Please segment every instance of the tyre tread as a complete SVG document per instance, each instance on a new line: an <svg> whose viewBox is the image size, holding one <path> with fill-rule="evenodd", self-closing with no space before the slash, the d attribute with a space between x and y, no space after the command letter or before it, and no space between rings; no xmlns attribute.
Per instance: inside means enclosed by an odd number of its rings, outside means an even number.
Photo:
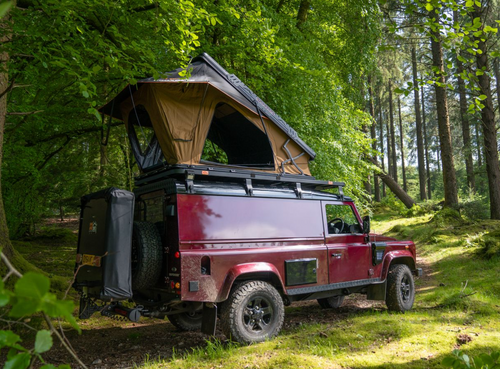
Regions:
<svg viewBox="0 0 500 369"><path fill-rule="evenodd" d="M256 280L243 283L234 288L232 293L229 298L224 304L221 313L221 328L226 337L240 343L247 344L264 341L265 339L274 337L279 333L282 327L284 319L284 305L281 297L275 288L268 283ZM235 312L240 305L251 292L264 290L274 296L278 306L281 305L281 309L277 309L277 315L278 323L274 332L268 337L264 337L256 341L250 341L236 329L232 329L238 325L236 313Z"/></svg>
<svg viewBox="0 0 500 369"><path fill-rule="evenodd" d="M142 248L142 258L133 276L132 282L134 290L139 290L153 286L158 280L160 276L162 267L162 247L161 238L158 229L153 223L145 222L134 222L134 230Z"/></svg>
<svg viewBox="0 0 500 369"><path fill-rule="evenodd" d="M410 271L407 265L403 264L395 264L390 267L387 279L387 287L386 304L389 311L404 312L411 309L413 304L415 295L415 291L413 279ZM411 278L412 283L411 302L409 307L405 305L399 290L399 282L402 278L404 273L409 273Z"/></svg>

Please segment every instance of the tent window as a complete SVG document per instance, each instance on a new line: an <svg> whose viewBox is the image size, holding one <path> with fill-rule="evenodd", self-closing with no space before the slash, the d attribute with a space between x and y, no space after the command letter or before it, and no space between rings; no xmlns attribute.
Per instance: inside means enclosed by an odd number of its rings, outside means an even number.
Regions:
<svg viewBox="0 0 500 369"><path fill-rule="evenodd" d="M138 105L129 113L128 124L128 134L132 149L137 162L141 170L146 170L164 162L164 158L152 125L150 117L146 109L143 105Z"/></svg>
<svg viewBox="0 0 500 369"><path fill-rule="evenodd" d="M267 135L239 112L226 103L217 105L205 143L202 155L202 160L231 165L264 168L274 168L274 161L273 152Z"/></svg>

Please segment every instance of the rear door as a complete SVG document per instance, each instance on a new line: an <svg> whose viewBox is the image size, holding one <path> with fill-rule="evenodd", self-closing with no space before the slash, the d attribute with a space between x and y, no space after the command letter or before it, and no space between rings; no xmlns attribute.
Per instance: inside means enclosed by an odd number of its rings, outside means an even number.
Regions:
<svg viewBox="0 0 500 369"><path fill-rule="evenodd" d="M365 237L363 233L359 217L352 203L346 202L330 202L322 201L324 221L325 238L328 253L329 273L329 284L336 283L369 279L373 273L371 262L371 249L370 244L365 242Z"/></svg>

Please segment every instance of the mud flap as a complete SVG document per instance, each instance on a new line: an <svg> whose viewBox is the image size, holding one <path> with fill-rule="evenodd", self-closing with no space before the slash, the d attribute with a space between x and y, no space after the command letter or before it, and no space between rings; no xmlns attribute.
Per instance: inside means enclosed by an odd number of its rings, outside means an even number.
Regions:
<svg viewBox="0 0 500 369"><path fill-rule="evenodd" d="M217 318L217 305L212 303L203 303L202 321L201 332L205 334L211 335L215 335L216 326Z"/></svg>
<svg viewBox="0 0 500 369"><path fill-rule="evenodd" d="M384 282L380 283L374 284L369 285L367 289L367 299L370 300L385 300L386 298L386 288L387 284L385 280Z"/></svg>

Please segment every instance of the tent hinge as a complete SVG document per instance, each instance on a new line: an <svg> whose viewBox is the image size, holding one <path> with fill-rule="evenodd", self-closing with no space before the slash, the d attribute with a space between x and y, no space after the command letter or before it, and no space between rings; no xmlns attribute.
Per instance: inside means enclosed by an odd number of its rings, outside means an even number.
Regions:
<svg viewBox="0 0 500 369"><path fill-rule="evenodd" d="M252 180L250 179L246 179L246 183L245 186L246 192L249 196L253 196L253 191Z"/></svg>
<svg viewBox="0 0 500 369"><path fill-rule="evenodd" d="M186 171L186 189L187 193L191 194L194 193L194 179L195 175L194 172L190 171Z"/></svg>
<svg viewBox="0 0 500 369"><path fill-rule="evenodd" d="M301 187L301 183L296 183L296 185L295 192L298 198L302 198L303 196L302 188Z"/></svg>
<svg viewBox="0 0 500 369"><path fill-rule="evenodd" d="M287 145L290 141L290 139L288 139L283 146L283 148L286 152L289 158L286 160L282 161L281 165L282 173L285 174L285 165L291 162L293 166L295 166L298 171L299 171L301 175L305 175L304 174L303 170L298 166L298 164L294 161L299 158L305 154L305 152L303 152L295 157L293 157L291 153L287 147Z"/></svg>

